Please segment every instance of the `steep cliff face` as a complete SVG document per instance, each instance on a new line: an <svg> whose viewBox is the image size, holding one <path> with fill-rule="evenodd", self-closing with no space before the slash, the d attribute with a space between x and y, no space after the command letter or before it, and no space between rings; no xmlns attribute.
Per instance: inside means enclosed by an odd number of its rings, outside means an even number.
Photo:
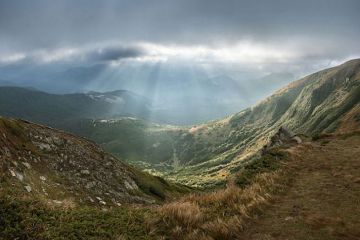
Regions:
<svg viewBox="0 0 360 240"><path fill-rule="evenodd" d="M151 203L163 199L168 195L177 191L175 187L161 179L141 172L125 164L104 151L93 142L55 129L19 120L0 118L0 171L1 191L23 197L35 197L43 200L51 204L67 205L86 204L105 206L120 205L124 203Z"/></svg>

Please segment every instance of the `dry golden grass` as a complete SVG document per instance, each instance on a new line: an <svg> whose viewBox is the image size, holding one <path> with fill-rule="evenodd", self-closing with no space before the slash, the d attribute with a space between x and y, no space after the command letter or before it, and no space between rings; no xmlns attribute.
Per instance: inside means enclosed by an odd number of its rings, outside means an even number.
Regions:
<svg viewBox="0 0 360 240"><path fill-rule="evenodd" d="M215 240L250 239L286 239L290 236L294 239L344 239L351 240L360 239L360 228L359 187L360 179L359 170L360 136L358 132L352 132L352 134L324 136L327 141L323 139L313 142L307 142L287 150L289 154L288 160L277 170L258 174L246 188L239 188L234 184L230 184L224 189L209 193L188 195L176 201L161 206L156 209L156 218L150 226L154 234L163 236L163 239L186 240Z"/></svg>
<svg viewBox="0 0 360 240"><path fill-rule="evenodd" d="M247 223L245 230L240 234L239 239L257 240L262 239L272 239L283 240L290 239L325 240L360 240L360 181L360 160L360 135L358 131L343 135L325 135L315 142L301 145L291 151L295 161L288 162L288 177L292 179L290 187L280 195L276 196L270 207L263 211L260 217L251 219Z"/></svg>
<svg viewBox="0 0 360 240"><path fill-rule="evenodd" d="M177 201L166 204L157 209L158 217L153 224L153 232L168 235L170 234L170 239L198 240L201 239L205 240L220 239L226 240L236 239L243 229L245 221L262 208L267 205L271 198L272 193L279 190L283 186L279 182L282 170L261 174L256 177L251 185L244 189L239 188L234 184L230 184L227 188L210 193L200 194L192 194Z"/></svg>

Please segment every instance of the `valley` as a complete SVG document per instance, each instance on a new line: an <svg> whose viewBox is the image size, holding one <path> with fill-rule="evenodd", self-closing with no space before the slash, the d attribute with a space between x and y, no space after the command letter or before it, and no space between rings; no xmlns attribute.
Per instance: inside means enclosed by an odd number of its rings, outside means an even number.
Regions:
<svg viewBox="0 0 360 240"><path fill-rule="evenodd" d="M6 97L2 96L0 126L0 182L0 239L139 239L202 239L206 240L225 239L287 239L288 234L297 239L357 239L359 235L359 210L357 206L359 187L358 163L360 132L360 59L355 59L338 66L312 74L290 84L252 107L222 119L191 126L179 126L159 124L135 116L99 117L89 115L85 117L75 110L71 118L62 118L56 121L57 116L50 117L41 111L22 111L17 106L6 116L12 105ZM93 93L91 99L104 96ZM52 113L56 113L56 105L51 105ZM15 119L10 117L24 118L28 120Z"/></svg>
<svg viewBox="0 0 360 240"><path fill-rule="evenodd" d="M224 184L232 173L237 170L244 160L248 160L258 153L276 131L283 126L289 129L295 134L305 134L311 136L321 133L332 133L344 122L345 113L352 112L354 118L358 113L360 90L360 59L350 61L339 66L321 71L294 82L252 107L223 119L213 121L203 124L186 127L182 126L160 125L139 119L127 118L108 120L82 120L70 122L64 129L93 140L115 155L151 173L156 174L177 182L200 188Z"/></svg>
<svg viewBox="0 0 360 240"><path fill-rule="evenodd" d="M300 1L270 0L104 0L98 1L74 0L0 0L0 240L360 240L360 0L304 0Z"/></svg>
<svg viewBox="0 0 360 240"><path fill-rule="evenodd" d="M94 239L190 239L260 239L286 239L290 234L296 239L355 239L359 237L359 209L357 204L359 189L359 163L357 157L359 153L360 134L358 130L346 133L322 134L312 138L301 137L302 143L298 144L290 139L282 137L276 142L265 151L260 158L243 165L224 188L209 191L186 194L178 188L174 188L177 194L181 192L176 198L159 205L151 203L112 205L111 200L105 205L101 202L93 203L61 201L50 201L55 196L39 194L36 187L29 194L21 185L30 180L27 170L23 182L9 172L3 172L2 177L0 208L2 218L0 217L2 237L6 239L17 237L35 239L76 239L87 237ZM72 199L80 199L77 194L71 193ZM154 196L148 195L147 199L154 199ZM8 182L13 188L6 188ZM52 178L44 181L51 183ZM11 167L18 172L19 168ZM155 196L156 201L162 200Z"/></svg>

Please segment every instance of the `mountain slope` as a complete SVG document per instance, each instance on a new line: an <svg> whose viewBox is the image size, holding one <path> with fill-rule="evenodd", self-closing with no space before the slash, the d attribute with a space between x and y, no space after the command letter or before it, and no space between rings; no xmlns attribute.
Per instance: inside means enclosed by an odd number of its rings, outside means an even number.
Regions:
<svg viewBox="0 0 360 240"><path fill-rule="evenodd" d="M273 73L263 76L266 73L243 70L239 71L238 66L226 67L221 64L212 67L201 64L184 61L148 62L135 62L112 65L102 63L86 65L79 63L60 65L43 64L32 66L25 64L0 66L0 78L13 83L12 85L26 87L31 86L43 91L54 93L68 93L94 91L107 92L116 89L126 89L146 97L152 102L154 108L152 112L152 120L158 122L183 125L200 123L228 115L250 106L260 99L270 94L275 90L294 80L293 74L283 73ZM260 83L262 88L257 87Z"/></svg>
<svg viewBox="0 0 360 240"><path fill-rule="evenodd" d="M248 223L244 232L240 235L242 239L288 239L290 235L294 239L360 239L360 207L358 203L360 196L360 160L353 156L360 156L360 135L358 131L352 134L323 136L315 142L299 145L291 150L293 160L287 164L291 174L287 176L291 182L285 189L284 193L273 198L273 203L257 218Z"/></svg>
<svg viewBox="0 0 360 240"><path fill-rule="evenodd" d="M321 71L299 80L278 91L268 98L251 108L245 110L226 119L203 125L193 129L193 135L209 146L208 149L215 149L209 159L204 159L203 164L195 167L203 171L207 168L208 174L213 173L220 164L223 164L216 177L221 177L229 174L239 163L250 155L258 151L269 141L271 136L282 126L286 127L297 133L312 135L323 132L330 132L335 131L344 119L344 116L351 111L357 111L360 100L360 60L356 59L345 63L339 66ZM206 164L213 161L217 167L206 166ZM353 128L358 129L360 123L356 123ZM211 138L214 134L217 138ZM228 157L232 158L229 163Z"/></svg>
<svg viewBox="0 0 360 240"><path fill-rule="evenodd" d="M281 127L285 127L298 134L315 135L322 132L332 132L339 128L357 128L359 122L354 120L358 118L360 95L360 60L356 59L338 66L315 73L292 83L254 106L224 119L190 127L182 127L158 125L137 119L127 118L121 118L110 120L72 119L68 121L61 121L61 128L93 140L115 155L142 168L180 182L197 186L205 186L222 183L241 166L243 161L252 158L253 154L258 154L263 146L268 143L273 134ZM342 123L346 120L352 123L351 125ZM44 116L46 111L38 115ZM94 99L99 95L95 94Z"/></svg>
<svg viewBox="0 0 360 240"><path fill-rule="evenodd" d="M31 89L15 87L0 87L0 115L20 118L60 128L68 121L81 118L105 118L121 116L134 116L142 118L147 116L149 112L148 100L131 92L123 90L103 93L93 92L86 94L81 93L60 95L47 93Z"/></svg>
<svg viewBox="0 0 360 240"><path fill-rule="evenodd" d="M360 195L360 162L355 156L360 155L360 131L346 134L325 134L318 136L316 141L302 136L302 143L298 144L285 137L281 138L284 142L263 152L263 156L246 163L230 180L225 188L199 194L193 194L163 205L157 211L158 215L153 228L157 232L170 239L220 239L224 240L241 239L275 239L305 239L339 239L354 240L360 237L359 226L360 208L358 202Z"/></svg>
<svg viewBox="0 0 360 240"><path fill-rule="evenodd" d="M360 60L356 59L335 67L312 74L291 84L275 93L251 108L246 109L225 119L191 127L153 127L149 124L134 120L130 125L128 120L121 120L109 122L92 122L82 123L81 127L77 124L71 128L77 133L88 137L101 144L108 150L131 161L137 161L139 166L149 169L159 171L167 177L192 185L199 185L219 182L223 181L243 163L240 163L260 151L263 146L268 143L272 135L282 126L287 127L295 133L313 135L324 132L332 132L343 125L344 118L357 118L359 113L360 93ZM136 135L131 135L131 141L123 141L129 137L128 131L136 132ZM359 121L353 121L353 128L358 129Z"/></svg>
<svg viewBox="0 0 360 240"><path fill-rule="evenodd" d="M183 189L166 182L162 179L141 172L123 163L119 160L108 154L95 144L85 139L57 130L43 126L19 120L0 118L0 165L1 193L21 198L31 197L52 204L75 205L116 206L122 203L154 203Z"/></svg>

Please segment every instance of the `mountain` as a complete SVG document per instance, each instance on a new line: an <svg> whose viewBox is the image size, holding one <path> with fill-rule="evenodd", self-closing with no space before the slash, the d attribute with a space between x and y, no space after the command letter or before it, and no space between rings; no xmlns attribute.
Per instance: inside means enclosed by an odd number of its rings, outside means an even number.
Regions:
<svg viewBox="0 0 360 240"><path fill-rule="evenodd" d="M7 81L0 79L0 86L13 86L13 83L9 81Z"/></svg>
<svg viewBox="0 0 360 240"><path fill-rule="evenodd" d="M258 154L263 146L268 143L272 135L281 127L286 127L296 134L304 134L312 136L320 133L337 131L339 129L357 128L358 122L353 119L358 119L360 59L356 59L337 66L312 74L288 85L252 107L223 119L188 127L161 125L139 119L126 117L108 118L101 119L101 107L96 117L100 119L84 119L79 118L62 121L59 127L88 138L96 142L113 154L150 172L158 174L170 179L193 186L205 186L221 184L247 160ZM102 94L91 93L85 97L93 100L99 98L109 101L109 97ZM68 113L66 119L87 110L82 108L74 113ZM47 115L48 110L38 113L39 119ZM19 113L27 112L19 107L14 109L21 110L16 117L24 117ZM32 112L28 112L29 116L36 115ZM34 100L34 108L38 103ZM117 101L115 96L111 101ZM7 107L16 105L6 104ZM88 118L90 114L83 114ZM345 120L350 124L344 124Z"/></svg>
<svg viewBox="0 0 360 240"><path fill-rule="evenodd" d="M14 87L0 87L0 115L20 118L60 128L68 121L81 118L115 118L121 116L134 116L142 118L146 118L149 113L149 101L145 98L129 91L122 90L103 93L95 92L84 93L66 94L61 95L42 92L34 89Z"/></svg>
<svg viewBox="0 0 360 240"><path fill-rule="evenodd" d="M239 70L235 67L226 67L219 65L212 67L202 64L195 64L184 61L168 61L155 63L129 62L113 66L105 64L84 65L68 64L41 64L31 67L25 64L0 66L0 78L12 83L16 86L29 87L29 83L35 88L49 93L62 94L93 91L100 92L108 92L117 89L125 89L139 94L147 98L152 103L151 120L165 124L190 125L221 118L237 112L241 109L251 106L258 101L272 93L272 91L285 85L294 79L293 74L280 72L265 75L245 70Z"/></svg>
<svg viewBox="0 0 360 240"><path fill-rule="evenodd" d="M215 239L287 239L292 236L296 239L358 239L360 235L358 218L360 211L358 206L359 192L359 163L358 159L360 138L360 60L352 60L339 66L321 71L294 82L254 106L224 119L189 127L162 125L131 117L120 117L116 119L76 119L66 122L66 128L96 141L115 156L110 155L89 140L58 130L21 120L0 118L0 238L7 239ZM177 181L207 189L180 196L190 189L139 171L114 157L124 156L123 160L135 163L143 168ZM94 98L109 99L106 94L88 93ZM117 101L116 92L110 95L111 101Z"/></svg>
<svg viewBox="0 0 360 240"><path fill-rule="evenodd" d="M58 204L108 206L116 206L125 203L152 203L163 200L182 189L166 182L162 179L148 175L126 164L105 152L93 142L58 130L25 121L5 118L0 118L0 141L1 145L0 154L1 161L0 165L1 187L1 193L9 193L9 195L21 198L27 195L53 205Z"/></svg>
<svg viewBox="0 0 360 240"><path fill-rule="evenodd" d="M122 119L111 121L84 121L80 124L76 123L71 129L76 133L87 137L101 144L104 148L118 156L122 156L126 159L149 171L156 172L174 180L194 186L217 184L224 181L241 166L244 161L259 153L262 147L269 142L272 135L281 127L285 127L297 134L304 134L312 136L322 133L329 133L343 129L351 130L359 128L360 76L360 60L356 59L338 66L315 73L294 82L278 91L254 106L224 119L190 127L162 126L134 119Z"/></svg>
<svg viewBox="0 0 360 240"><path fill-rule="evenodd" d="M60 131L18 120L0 119L1 162L0 169L0 238L5 239L156 239L257 239L275 235L277 239L288 239L289 234L296 239L358 239L360 235L358 218L360 211L358 204L360 179L358 158L354 157L359 155L360 131L351 131L346 133L324 134L309 138L304 135L292 137L290 132L283 127L271 137L272 141L259 157L246 162L233 174L226 187L217 189L207 188L206 191L182 195L178 195L187 192L187 188L171 185L162 179L141 174L142 184L138 183L139 175L118 160L112 161L110 156L100 150L99 155L107 155L102 157L96 157L98 147L89 141ZM159 186L164 187L167 194L177 194L175 199L161 203L160 198ZM83 182L92 182L94 177L97 184L89 189ZM123 193L125 187L129 191L129 195ZM147 191L141 192L146 183ZM125 196L124 202L117 197ZM25 138L27 134L31 140ZM65 145L61 146L62 139Z"/></svg>

